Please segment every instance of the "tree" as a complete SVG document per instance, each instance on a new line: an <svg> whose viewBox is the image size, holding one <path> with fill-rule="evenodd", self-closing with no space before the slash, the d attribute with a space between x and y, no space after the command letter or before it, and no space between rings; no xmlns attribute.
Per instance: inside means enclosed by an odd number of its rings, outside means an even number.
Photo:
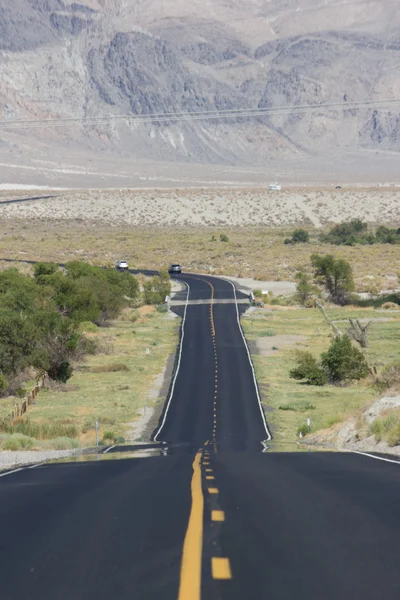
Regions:
<svg viewBox="0 0 400 600"><path fill-rule="evenodd" d="M324 285L331 299L335 304L344 305L348 302L348 298L350 294L354 289L354 283L351 265L346 261L342 259L336 259L331 255L321 256L314 254L311 257L311 262L314 269L314 273L316 280Z"/></svg>
<svg viewBox="0 0 400 600"><path fill-rule="evenodd" d="M368 365L362 352L357 348L353 346L350 339L346 334L333 340L327 352L321 355L321 365L328 375L329 381L334 383L351 380L358 380L368 376Z"/></svg>
<svg viewBox="0 0 400 600"><path fill-rule="evenodd" d="M167 296L171 295L171 287L169 275L167 272L160 272L160 274L155 276L150 280L145 282L143 287L144 289L144 300L146 304L162 304Z"/></svg>
<svg viewBox="0 0 400 600"><path fill-rule="evenodd" d="M0 273L0 308L7 309L18 312L30 312L34 311L35 297L37 294L37 287L35 281L30 277L25 276L16 269L12 268Z"/></svg>
<svg viewBox="0 0 400 600"><path fill-rule="evenodd" d="M38 284L44 284L46 281L46 276L53 274L60 269L56 263L46 262L38 262L34 267L34 277Z"/></svg>
<svg viewBox="0 0 400 600"><path fill-rule="evenodd" d="M310 352L304 351L297 351L296 356L297 366L290 371L290 377L297 380L305 380L305 384L321 386L328 382L328 378L326 373L322 367L318 364L317 360Z"/></svg>
<svg viewBox="0 0 400 600"><path fill-rule="evenodd" d="M315 290L315 286L310 283L310 278L305 274L299 271L295 276L296 281L297 279L296 295L300 302L303 306L307 304Z"/></svg>
<svg viewBox="0 0 400 600"><path fill-rule="evenodd" d="M47 373L51 379L59 381L65 382L72 376L73 370L71 362L81 357L84 349L82 336L78 333L76 323L69 319L61 316L59 313L44 311L35 315L35 324L38 332L37 339L36 351L33 358L33 365L41 369Z"/></svg>
<svg viewBox="0 0 400 600"><path fill-rule="evenodd" d="M371 324L370 320L365 326L357 319L353 319L349 318L350 326L347 331L350 338L359 343L362 348L368 348L368 341L367 330Z"/></svg>
<svg viewBox="0 0 400 600"><path fill-rule="evenodd" d="M36 330L31 320L17 313L10 311L2 311L0 318L0 371L5 375L14 375L21 371L32 364L32 358L36 345Z"/></svg>

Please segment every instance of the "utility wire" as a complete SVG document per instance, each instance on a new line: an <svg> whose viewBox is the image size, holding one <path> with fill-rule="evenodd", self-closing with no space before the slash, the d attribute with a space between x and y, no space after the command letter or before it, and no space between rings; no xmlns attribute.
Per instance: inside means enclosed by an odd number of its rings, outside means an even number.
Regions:
<svg viewBox="0 0 400 600"><path fill-rule="evenodd" d="M74 124L92 125L104 123L151 123L196 121L201 120L240 119L285 114L319 112L326 112L340 110L356 110L386 108L394 106L400 106L400 99L356 102L341 102L310 105L299 105L242 109L230 109L190 112L176 112L141 114L110 115L99 117L71 117L44 119L6 120L0 121L0 129L23 129L42 128L49 125L53 127L67 127Z"/></svg>

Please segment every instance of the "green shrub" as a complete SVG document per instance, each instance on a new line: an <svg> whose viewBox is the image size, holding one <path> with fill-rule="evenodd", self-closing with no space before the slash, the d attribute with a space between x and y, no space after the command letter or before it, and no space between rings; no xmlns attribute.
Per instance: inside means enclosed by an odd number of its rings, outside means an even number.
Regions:
<svg viewBox="0 0 400 600"><path fill-rule="evenodd" d="M284 239L284 243L286 244L309 243L310 239L309 233L305 230L300 228L295 230L294 231L291 238Z"/></svg>
<svg viewBox="0 0 400 600"><path fill-rule="evenodd" d="M99 329L97 325L94 323L90 321L85 321L81 323L80 324L78 328L79 333L97 333Z"/></svg>
<svg viewBox="0 0 400 600"><path fill-rule="evenodd" d="M321 366L328 375L329 381L334 383L352 380L360 380L368 375L368 365L362 352L357 348L353 346L349 337L345 335L336 338L331 343L330 347L327 352L321 355Z"/></svg>
<svg viewBox="0 0 400 600"><path fill-rule="evenodd" d="M79 441L68 437L58 437L50 440L46 443L46 448L50 448L56 450L75 449L80 447Z"/></svg>
<svg viewBox="0 0 400 600"><path fill-rule="evenodd" d="M110 443L111 442L115 442L116 438L117 440L117 436L114 432L110 431L105 431L102 439L104 444Z"/></svg>
<svg viewBox="0 0 400 600"><path fill-rule="evenodd" d="M297 428L297 433L299 437L300 433L301 433L303 437L307 435L308 433L308 426L307 424L303 424Z"/></svg>
<svg viewBox="0 0 400 600"><path fill-rule="evenodd" d="M220 241L223 242L229 242L229 237L225 234L220 234Z"/></svg>
<svg viewBox="0 0 400 600"><path fill-rule="evenodd" d="M137 321L139 316L137 310L132 310L129 316L129 320L132 324L133 323Z"/></svg>
<svg viewBox="0 0 400 600"><path fill-rule="evenodd" d="M168 306L165 304L158 304L156 308L157 312L162 313L167 313L168 311Z"/></svg>
<svg viewBox="0 0 400 600"><path fill-rule="evenodd" d="M399 445L400 445L400 423L398 423L389 431L387 437L387 441L389 446L392 447Z"/></svg>
<svg viewBox="0 0 400 600"><path fill-rule="evenodd" d="M328 379L327 375L323 368L319 365L316 358L312 356L312 354L306 351L300 351L300 350L295 353L297 363L297 367L296 367L290 371L290 377L297 380L302 380L307 384L312 385L321 386L327 383Z"/></svg>
<svg viewBox="0 0 400 600"><path fill-rule="evenodd" d="M22 434L12 434L3 444L3 449L6 450L16 451L21 450L29 450L33 448L37 442L32 438Z"/></svg>

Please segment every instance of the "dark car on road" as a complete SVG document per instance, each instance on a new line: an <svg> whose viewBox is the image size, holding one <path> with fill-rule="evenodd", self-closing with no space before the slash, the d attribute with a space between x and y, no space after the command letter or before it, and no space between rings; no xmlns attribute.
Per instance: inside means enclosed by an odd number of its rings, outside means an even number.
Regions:
<svg viewBox="0 0 400 600"><path fill-rule="evenodd" d="M181 266L178 264L172 264L169 268L168 270L169 274L181 274Z"/></svg>

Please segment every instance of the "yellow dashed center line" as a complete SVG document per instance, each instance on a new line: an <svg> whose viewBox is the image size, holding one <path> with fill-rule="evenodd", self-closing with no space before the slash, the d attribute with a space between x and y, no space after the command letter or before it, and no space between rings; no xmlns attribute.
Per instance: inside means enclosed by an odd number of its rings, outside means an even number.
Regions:
<svg viewBox="0 0 400 600"><path fill-rule="evenodd" d="M229 558L215 557L211 560L212 564L212 575L214 579L231 579L232 577Z"/></svg>
<svg viewBox="0 0 400 600"><path fill-rule="evenodd" d="M224 511L220 510L212 510L211 515L212 521L216 521L223 522L225 519L225 515Z"/></svg>

